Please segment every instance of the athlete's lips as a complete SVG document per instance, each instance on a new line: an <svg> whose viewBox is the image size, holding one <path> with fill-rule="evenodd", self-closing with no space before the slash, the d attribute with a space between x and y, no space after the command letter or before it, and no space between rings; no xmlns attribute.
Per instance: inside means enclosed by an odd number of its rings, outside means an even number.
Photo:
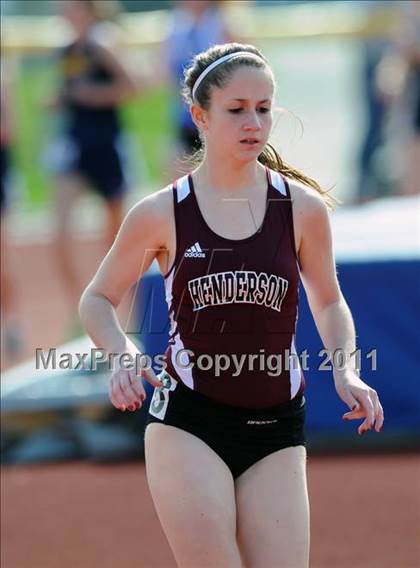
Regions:
<svg viewBox="0 0 420 568"><path fill-rule="evenodd" d="M240 139L240 143L256 144L261 142L259 141L261 140L251 137L247 138L245 138L241 140Z"/></svg>

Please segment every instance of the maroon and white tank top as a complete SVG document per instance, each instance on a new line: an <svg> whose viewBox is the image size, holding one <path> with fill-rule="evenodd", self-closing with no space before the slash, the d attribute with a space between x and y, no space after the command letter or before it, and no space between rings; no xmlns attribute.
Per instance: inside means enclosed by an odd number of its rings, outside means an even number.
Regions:
<svg viewBox="0 0 420 568"><path fill-rule="evenodd" d="M220 403L251 408L265 408L277 405L293 398L304 389L304 377L296 354L295 337L298 309L299 270L295 248L291 199L287 181L278 173L267 168L267 199L264 219L259 229L250 237L238 240L228 239L215 233L207 224L199 208L191 174L180 178L173 185L173 191L176 231L176 255L170 270L165 276L165 288L171 326L168 347L165 354L166 369L176 380L181 381L188 387Z"/></svg>

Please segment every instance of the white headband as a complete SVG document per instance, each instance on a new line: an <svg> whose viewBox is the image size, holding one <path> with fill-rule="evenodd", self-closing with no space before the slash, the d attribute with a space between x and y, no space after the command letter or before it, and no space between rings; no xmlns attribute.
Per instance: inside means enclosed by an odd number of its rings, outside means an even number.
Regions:
<svg viewBox="0 0 420 568"><path fill-rule="evenodd" d="M252 56L258 59L263 60L258 55L251 52L245 51L237 51L239 52L234 52L221 57L212 63L207 67L204 70L199 76L196 81L193 87L192 92L192 99L195 100L195 94L199 86L208 73L212 71L215 67L224 62L239 56Z"/></svg>

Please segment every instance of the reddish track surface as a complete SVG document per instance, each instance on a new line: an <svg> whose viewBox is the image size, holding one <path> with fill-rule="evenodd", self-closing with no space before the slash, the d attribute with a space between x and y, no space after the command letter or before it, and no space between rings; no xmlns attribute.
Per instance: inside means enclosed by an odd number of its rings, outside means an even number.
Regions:
<svg viewBox="0 0 420 568"><path fill-rule="evenodd" d="M77 463L58 465L4 468L2 488L2 568L112 568L119 566L154 568L175 567L174 560L158 522L146 484L144 466L141 462L111 466ZM376 456L372 457L311 457L308 469L311 500L312 532L311 568L414 568L419 566L418 536L420 527L418 462L414 456Z"/></svg>
<svg viewBox="0 0 420 568"><path fill-rule="evenodd" d="M121 566L152 568L168 568L176 565L160 527L147 489L144 466L141 462L110 466L76 463L54 465L5 467L2 471L2 541L1 568L103 568ZM418 458L409 455L353 457L310 457L308 465L312 526L311 568L419 568L420 552L417 544L420 531L420 470ZM63 342L73 314L66 301L47 245L32 245L15 249L15 269L27 343L24 356L31 356L36 346L51 347ZM93 274L101 249L97 242L76 244L75 253L79 259L83 284Z"/></svg>
<svg viewBox="0 0 420 568"><path fill-rule="evenodd" d="M13 247L9 256L11 261L14 278L13 286L19 320L21 324L24 341L24 349L18 359L13 360L2 358L2 370L35 355L35 347L47 348L57 346L70 339L69 332L76 317L76 307L71 305L63 288L63 283L57 270L57 265L54 259L51 245L45 244L25 245ZM103 253L103 248L100 242L93 240L87 241L74 241L74 257L78 263L81 291L93 275Z"/></svg>

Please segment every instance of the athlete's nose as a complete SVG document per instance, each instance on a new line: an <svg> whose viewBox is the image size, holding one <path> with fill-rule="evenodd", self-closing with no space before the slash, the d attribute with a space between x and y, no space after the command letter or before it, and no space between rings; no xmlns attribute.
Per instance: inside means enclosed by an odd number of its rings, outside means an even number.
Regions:
<svg viewBox="0 0 420 568"><path fill-rule="evenodd" d="M258 130L261 128L261 124L260 119L257 113L255 112L250 112L250 113L247 118L247 120L243 127L244 130L249 131L253 131Z"/></svg>

